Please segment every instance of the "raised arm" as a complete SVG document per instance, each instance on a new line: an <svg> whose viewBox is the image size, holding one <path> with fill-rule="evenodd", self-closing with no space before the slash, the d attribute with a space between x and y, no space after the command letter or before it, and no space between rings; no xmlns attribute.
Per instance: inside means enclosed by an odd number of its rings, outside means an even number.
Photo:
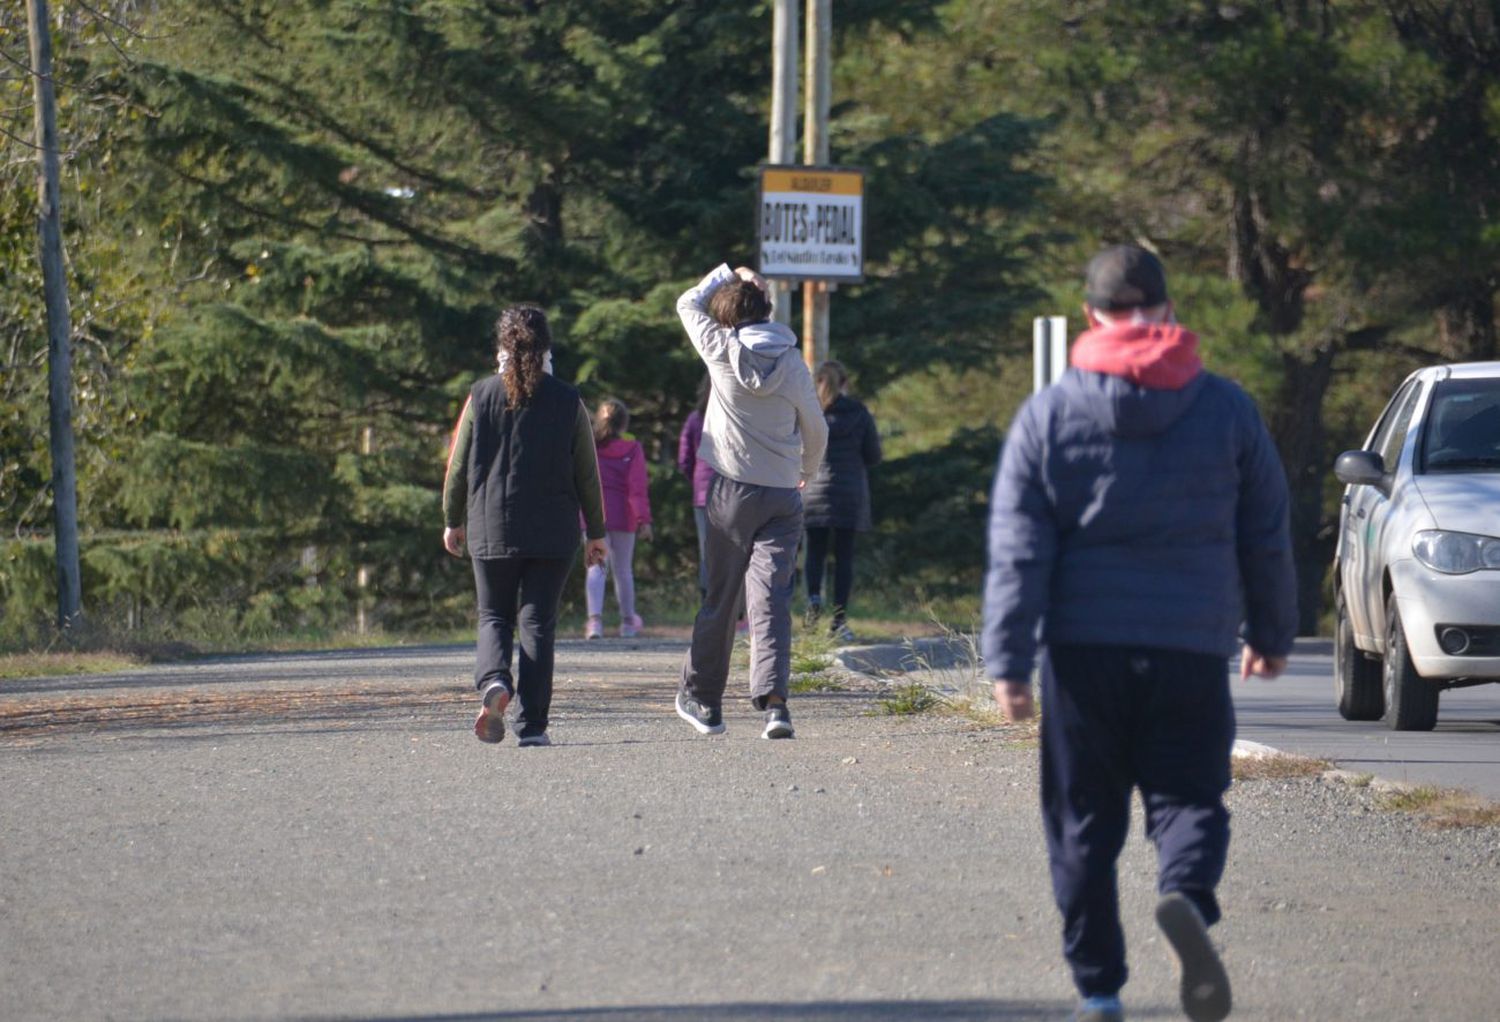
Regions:
<svg viewBox="0 0 1500 1022"><path fill-rule="evenodd" d="M691 341L702 357L708 358L721 351L731 332L714 320L707 310L709 300L715 290L728 281L734 279L736 275L726 264L721 264L679 297L676 308Z"/></svg>

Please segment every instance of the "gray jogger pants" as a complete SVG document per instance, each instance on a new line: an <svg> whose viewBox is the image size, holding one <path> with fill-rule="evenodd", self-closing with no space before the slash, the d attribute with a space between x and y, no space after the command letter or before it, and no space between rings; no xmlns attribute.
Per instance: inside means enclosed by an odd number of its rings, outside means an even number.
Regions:
<svg viewBox="0 0 1500 1022"><path fill-rule="evenodd" d="M769 696L787 697L791 654L791 604L796 553L802 530L802 501L799 489L758 486L718 476L711 482L705 511L707 522L704 563L707 567L707 592L694 623L692 643L684 665L682 683L686 691L708 706L721 707L734 643L740 591L743 584L751 635L750 698L757 709L764 709Z"/></svg>

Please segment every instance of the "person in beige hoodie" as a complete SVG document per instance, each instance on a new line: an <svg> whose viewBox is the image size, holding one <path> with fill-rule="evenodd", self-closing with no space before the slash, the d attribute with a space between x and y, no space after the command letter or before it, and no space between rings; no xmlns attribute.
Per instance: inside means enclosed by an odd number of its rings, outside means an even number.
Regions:
<svg viewBox="0 0 1500 1022"><path fill-rule="evenodd" d="M763 738L791 738L793 729L787 703L791 647L791 603L796 552L803 526L801 487L819 470L828 430L810 373L802 359L794 331L770 320L771 302L764 281L752 270L720 265L678 299L677 310L693 346L707 367L713 383L697 457L715 469L705 508L707 523L704 559L707 569L707 592L697 615L676 701L676 712L702 734L723 733L722 705L734 640L739 591L743 585L751 634L750 700L764 716Z"/></svg>

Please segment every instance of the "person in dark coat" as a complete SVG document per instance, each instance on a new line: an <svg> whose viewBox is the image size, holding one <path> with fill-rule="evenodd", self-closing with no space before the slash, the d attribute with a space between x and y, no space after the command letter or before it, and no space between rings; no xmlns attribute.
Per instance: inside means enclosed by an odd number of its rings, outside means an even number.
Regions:
<svg viewBox="0 0 1500 1022"><path fill-rule="evenodd" d="M473 729L480 740L492 744L503 740L505 709L517 697L517 745L545 747L552 691L555 630L563 586L577 552L580 514L586 525L586 564L602 564L607 556L604 509L592 424L577 390L551 376L551 335L544 312L534 305L507 307L497 322L497 373L473 386L454 433L444 485L444 548L459 557L467 544L475 575L478 621L475 681L482 704ZM519 679L513 683L511 656L516 628L520 631Z"/></svg>
<svg viewBox="0 0 1500 1022"><path fill-rule="evenodd" d="M1117 1022L1124 1016L1118 995L1128 976L1116 885L1116 860L1129 831L1133 789L1140 789L1148 836L1158 857L1156 922L1181 962L1181 1006L1194 1022L1217 1022L1231 1011L1230 982L1207 929L1221 918L1215 894L1228 854L1230 817L1224 805L1235 729L1227 659L1243 635L1240 676L1276 677L1285 667L1297 622L1287 483L1277 451L1251 398L1233 382L1203 370L1196 335L1176 323L1161 261L1143 248L1121 244L1098 253L1087 268L1085 314L1090 327L1073 345L1069 370L1022 405L1005 440L991 499L982 653L997 703L1012 721L1033 714L1032 671L1042 642L1041 799L1054 896L1063 921L1063 950L1082 998L1078 1022Z"/></svg>
<svg viewBox="0 0 1500 1022"><path fill-rule="evenodd" d="M831 548L835 564L830 634L848 642L855 638L846 621L854 573L855 534L872 528L869 469L879 463L883 455L875 422L867 407L847 393L850 379L838 361L826 361L816 370L815 383L830 436L817 476L810 480L803 495L806 545L805 572L808 597L807 624L816 624L823 612L822 586L826 561Z"/></svg>

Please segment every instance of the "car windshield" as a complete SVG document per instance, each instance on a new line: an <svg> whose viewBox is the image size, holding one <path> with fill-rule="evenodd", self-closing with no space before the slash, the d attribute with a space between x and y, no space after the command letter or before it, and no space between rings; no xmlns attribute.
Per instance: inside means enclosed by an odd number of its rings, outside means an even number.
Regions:
<svg viewBox="0 0 1500 1022"><path fill-rule="evenodd" d="M1436 384L1424 422L1419 463L1422 471L1430 473L1453 472L1500 471L1500 378L1450 379Z"/></svg>

